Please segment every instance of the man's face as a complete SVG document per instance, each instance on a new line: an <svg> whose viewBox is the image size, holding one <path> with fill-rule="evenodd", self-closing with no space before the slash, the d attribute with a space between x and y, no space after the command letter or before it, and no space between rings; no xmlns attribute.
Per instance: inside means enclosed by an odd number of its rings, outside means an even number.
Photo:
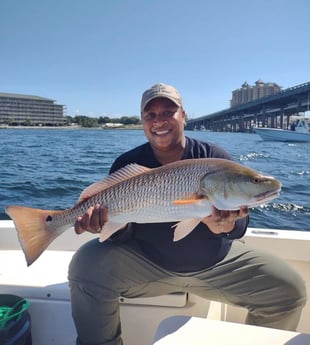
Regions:
<svg viewBox="0 0 310 345"><path fill-rule="evenodd" d="M146 136L150 142L151 146L155 149L163 151L174 149L183 142L184 136L185 117L185 113L183 109L179 107L173 102L166 98L157 98L150 101L145 108L142 114L142 122Z"/></svg>

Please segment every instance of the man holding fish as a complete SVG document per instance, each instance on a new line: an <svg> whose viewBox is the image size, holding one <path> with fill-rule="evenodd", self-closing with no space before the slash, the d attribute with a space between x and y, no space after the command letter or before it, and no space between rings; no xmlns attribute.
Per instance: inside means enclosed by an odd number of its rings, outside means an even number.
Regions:
<svg viewBox="0 0 310 345"><path fill-rule="evenodd" d="M173 212L184 213L184 218L177 224L168 221L158 213L158 221L130 222L122 221L121 215L109 220L109 206L100 203L89 207L85 214L80 214L75 223L75 231L79 234L85 231L96 233L101 231L102 239L110 238L102 243L95 239L87 243L78 250L72 260L69 271L73 317L78 335L77 344L84 345L97 344L122 345L119 306L119 296L131 298L156 296L174 292L187 291L205 298L248 308L247 324L291 330L296 329L306 298L305 286L299 275L281 260L238 241L245 233L248 223L248 208L261 204L275 197L280 185L276 180L260 175L254 178L248 170L235 182L232 171L235 167L229 154L218 146L186 137L184 131L185 115L180 94L174 87L160 83L145 91L142 97L141 106L142 123L148 142L118 157L111 167L110 173L121 172L115 179L126 179L133 171L119 170L130 164L135 164L131 169L140 172L141 166L153 169L144 173L151 174L154 169L170 164L179 172L182 161L190 159L196 165L196 159L211 158L209 170L201 183L201 192L194 191L185 197L177 196L166 208L173 207ZM149 198L156 199L156 187L162 184L155 177ZM227 179L224 185L228 188L222 194L216 190L218 180ZM203 217L194 214L196 209L210 208ZM154 201L153 216L159 211ZM251 199L245 196L248 191L253 191ZM193 212L192 219L186 216L186 212ZM194 177L196 166L189 172ZM144 189L142 181L136 188ZM80 200L88 198L86 191ZM154 175L163 172L154 170ZM173 192L167 189L167 195ZM185 177L187 170L182 170ZM230 197L233 201L227 204Z"/></svg>

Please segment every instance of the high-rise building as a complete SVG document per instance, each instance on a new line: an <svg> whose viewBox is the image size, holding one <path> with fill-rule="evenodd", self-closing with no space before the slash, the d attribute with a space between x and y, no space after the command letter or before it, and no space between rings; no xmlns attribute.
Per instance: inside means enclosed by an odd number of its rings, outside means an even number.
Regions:
<svg viewBox="0 0 310 345"><path fill-rule="evenodd" d="M66 120L64 113L64 106L56 104L54 100L37 96L6 93L0 93L0 124L24 125L43 126L61 126L65 124Z"/></svg>
<svg viewBox="0 0 310 345"><path fill-rule="evenodd" d="M276 83L272 82L265 83L259 79L255 83L255 85L249 85L246 81L242 84L241 88L232 91L231 107L249 102L253 101L257 99L276 94L280 92L282 88L278 85Z"/></svg>

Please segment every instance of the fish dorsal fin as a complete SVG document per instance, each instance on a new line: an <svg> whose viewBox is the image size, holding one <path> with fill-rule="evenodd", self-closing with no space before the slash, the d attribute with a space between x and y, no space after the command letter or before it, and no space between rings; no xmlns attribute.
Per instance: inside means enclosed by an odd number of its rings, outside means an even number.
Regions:
<svg viewBox="0 0 310 345"><path fill-rule="evenodd" d="M83 201L100 192L123 181L139 175L148 171L152 169L140 165L135 163L132 163L118 170L112 174L101 180L85 188L81 194L78 201L79 202Z"/></svg>

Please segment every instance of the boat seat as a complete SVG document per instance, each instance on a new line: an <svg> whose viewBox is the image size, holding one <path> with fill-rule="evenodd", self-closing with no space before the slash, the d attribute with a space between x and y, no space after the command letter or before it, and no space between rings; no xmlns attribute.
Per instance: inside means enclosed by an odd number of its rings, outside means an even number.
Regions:
<svg viewBox="0 0 310 345"><path fill-rule="evenodd" d="M225 321L212 320L203 318L184 316L179 315L170 317L163 320L158 327L154 338L153 345L184 345L193 344L197 345L210 344L233 345L260 345L264 344L269 345L310 345L310 334L306 334L269 328L253 326Z"/></svg>

